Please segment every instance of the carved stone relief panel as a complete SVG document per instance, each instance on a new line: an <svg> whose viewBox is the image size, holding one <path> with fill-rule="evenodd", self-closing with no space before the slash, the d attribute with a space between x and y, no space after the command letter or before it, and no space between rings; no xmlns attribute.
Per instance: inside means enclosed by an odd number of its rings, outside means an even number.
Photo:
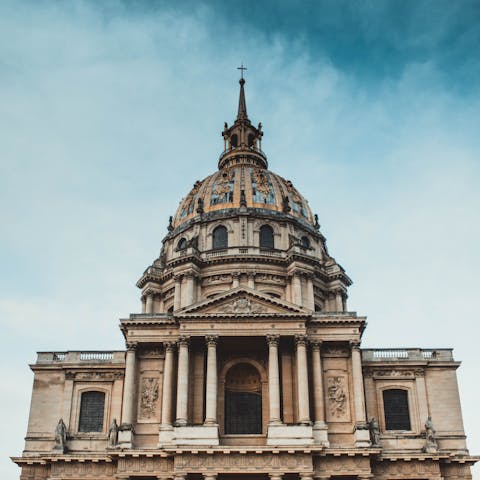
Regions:
<svg viewBox="0 0 480 480"><path fill-rule="evenodd" d="M350 348L347 346L329 345L325 345L322 349L322 357L339 358L348 358L350 355Z"/></svg>
<svg viewBox="0 0 480 480"><path fill-rule="evenodd" d="M159 378L154 378L145 376L141 378L140 386L139 405L139 419L147 420L158 421L158 417L159 389Z"/></svg>
<svg viewBox="0 0 480 480"><path fill-rule="evenodd" d="M136 457L120 457L118 460L118 473L153 473L151 474L173 472L173 460L168 458L156 457L150 457L138 456Z"/></svg>
<svg viewBox="0 0 480 480"><path fill-rule="evenodd" d="M326 404L327 422L347 422L351 421L349 396L348 379L347 375L344 373L329 371L326 377L326 391L327 393Z"/></svg>
<svg viewBox="0 0 480 480"><path fill-rule="evenodd" d="M53 462L51 465L51 478L64 478L66 479L71 478L88 478L95 479L99 478L110 477L114 475L116 470L115 466L113 463L102 461L104 462Z"/></svg>
<svg viewBox="0 0 480 480"><path fill-rule="evenodd" d="M426 460L427 461L393 461L383 461L373 465L373 471L375 478L388 479L414 479L438 476L440 479L440 467L438 462Z"/></svg>
<svg viewBox="0 0 480 480"><path fill-rule="evenodd" d="M355 456L353 457L342 456L338 457L326 457L322 456L320 457L316 457L314 461L314 476L349 475L365 475L371 473L370 461L368 457Z"/></svg>
<svg viewBox="0 0 480 480"><path fill-rule="evenodd" d="M178 455L175 458L175 470L186 472L207 472L210 470L219 473L230 473L269 472L275 471L286 473L311 472L313 468L311 455L297 453L293 454L273 454L269 453L257 454L248 454L232 453L228 455L208 455L202 454L192 455L188 454Z"/></svg>

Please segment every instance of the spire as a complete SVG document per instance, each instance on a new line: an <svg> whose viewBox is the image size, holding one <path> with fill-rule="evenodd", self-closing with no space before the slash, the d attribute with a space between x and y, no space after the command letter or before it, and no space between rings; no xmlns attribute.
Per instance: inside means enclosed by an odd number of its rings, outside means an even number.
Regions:
<svg viewBox="0 0 480 480"><path fill-rule="evenodd" d="M240 89L239 102L238 109L237 120L246 119L248 118L247 113L245 97L244 88L245 81L243 78L239 80L240 85Z"/></svg>
<svg viewBox="0 0 480 480"><path fill-rule="evenodd" d="M238 109L237 120L249 119L248 118L246 104L244 88L245 80L243 77L244 70L248 69L242 65L244 64L242 63L241 67L237 67L241 72L241 79L239 80L240 88L239 102Z"/></svg>

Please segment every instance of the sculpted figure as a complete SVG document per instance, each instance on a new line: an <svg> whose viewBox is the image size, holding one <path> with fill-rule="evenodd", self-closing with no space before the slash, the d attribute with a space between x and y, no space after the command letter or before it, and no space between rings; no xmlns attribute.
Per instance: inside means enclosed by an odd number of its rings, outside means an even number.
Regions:
<svg viewBox="0 0 480 480"><path fill-rule="evenodd" d="M66 433L66 426L63 420L64 419L60 419L55 429L55 441L54 450L58 450L65 451L66 447L67 434Z"/></svg>
<svg viewBox="0 0 480 480"><path fill-rule="evenodd" d="M372 417L372 418L369 423L370 436L371 440L372 446L379 446L380 444L380 432L378 422L375 417Z"/></svg>
<svg viewBox="0 0 480 480"><path fill-rule="evenodd" d="M108 445L109 447L113 447L117 446L118 440L118 425L115 418L114 418L111 424L109 429L108 440Z"/></svg>
<svg viewBox="0 0 480 480"><path fill-rule="evenodd" d="M427 444L431 444L436 445L435 434L436 433L430 416L429 416L425 424L426 439L427 443Z"/></svg>

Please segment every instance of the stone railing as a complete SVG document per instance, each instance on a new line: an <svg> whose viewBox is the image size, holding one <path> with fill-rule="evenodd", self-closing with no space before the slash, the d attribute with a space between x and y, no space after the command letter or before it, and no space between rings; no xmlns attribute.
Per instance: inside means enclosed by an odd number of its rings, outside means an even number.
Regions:
<svg viewBox="0 0 480 480"><path fill-rule="evenodd" d="M280 258L286 258L286 252L281 250L256 247L248 246L244 247L240 247L230 247L222 249L209 250L201 253L201 258L208 260L209 259L221 257L242 256L242 255L263 256L273 257Z"/></svg>
<svg viewBox="0 0 480 480"><path fill-rule="evenodd" d="M74 363L79 363L83 364L90 363L124 363L125 351L68 351L66 352L37 352L37 364Z"/></svg>
<svg viewBox="0 0 480 480"><path fill-rule="evenodd" d="M441 348L437 349L404 348L403 348L393 348L389 349L362 349L362 360L368 362L403 361L416 361L420 360L425 361L453 361L453 350Z"/></svg>

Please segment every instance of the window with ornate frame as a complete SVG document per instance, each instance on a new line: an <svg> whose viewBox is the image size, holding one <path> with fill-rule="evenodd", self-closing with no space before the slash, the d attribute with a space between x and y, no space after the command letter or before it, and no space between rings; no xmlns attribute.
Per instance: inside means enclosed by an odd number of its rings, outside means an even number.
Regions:
<svg viewBox="0 0 480 480"><path fill-rule="evenodd" d="M90 391L85 391L81 394L78 427L78 432L84 433L89 432L102 432L104 428L105 402L105 393L97 390Z"/></svg>
<svg viewBox="0 0 480 480"><path fill-rule="evenodd" d="M402 430L411 431L411 422L408 395L408 390L396 388L382 390L383 400L385 426L385 430L389 431L394 430Z"/></svg>
<svg viewBox="0 0 480 480"><path fill-rule="evenodd" d="M228 247L228 232L226 227L222 225L219 225L213 230L212 235L212 248L215 249L223 249Z"/></svg>

